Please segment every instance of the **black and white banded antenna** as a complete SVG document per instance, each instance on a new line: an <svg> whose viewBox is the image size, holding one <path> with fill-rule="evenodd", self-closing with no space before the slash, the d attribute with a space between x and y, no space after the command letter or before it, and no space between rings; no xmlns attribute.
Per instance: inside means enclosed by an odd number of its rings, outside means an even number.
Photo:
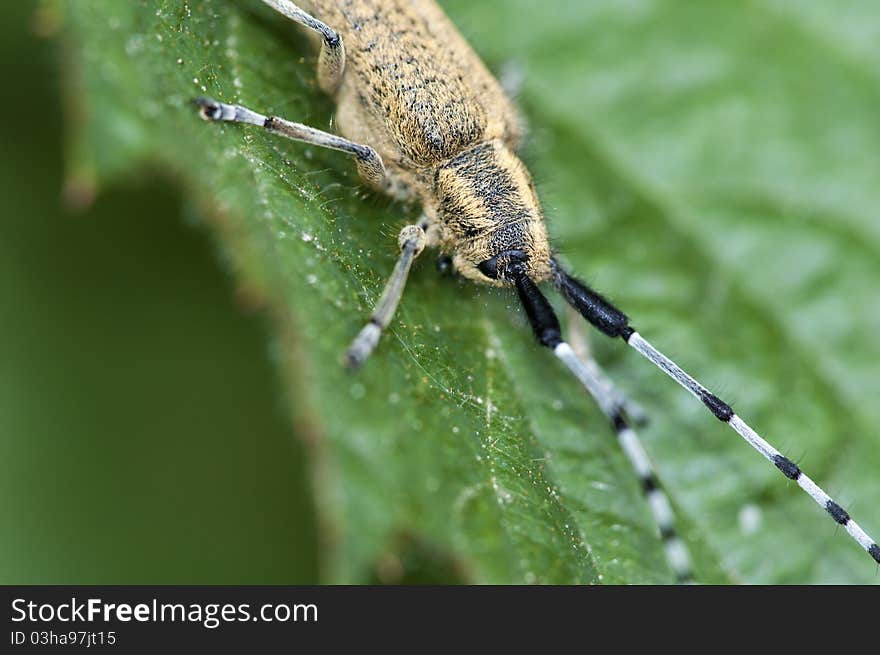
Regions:
<svg viewBox="0 0 880 655"><path fill-rule="evenodd" d="M620 338L669 376L703 403L715 417L728 425L750 445L768 460L787 478L793 480L830 515L835 522L843 526L849 535L880 565L880 547L848 513L795 464L764 439L734 412L728 404L712 393L646 340L630 325L628 317L598 293L567 273L557 264L555 268L555 284L569 304L596 328L607 336ZM555 354L562 359L566 350L560 343L553 346Z"/></svg>
<svg viewBox="0 0 880 655"><path fill-rule="evenodd" d="M787 478L793 480L831 516L880 565L880 546L853 520L845 509L835 501L796 465L760 436L734 412L728 404L713 394L647 341L630 325L628 317L598 293L566 272L554 261L554 283L568 303L599 331L608 336L620 338L659 368L698 399L721 421L727 424L750 445L768 460ZM535 335L540 344L550 349L587 386L581 374L583 365L571 348L562 338L559 322L551 306L534 282L528 277L524 263L511 260L499 273L514 284Z"/></svg>
<svg viewBox="0 0 880 655"><path fill-rule="evenodd" d="M690 552L676 530L676 517L669 499L661 485L652 463L633 425L648 420L643 410L618 390L589 352L587 341L577 322L569 321L569 349L563 343L558 346L556 354L576 377L595 400L614 431L621 449L639 479L641 487L663 543L665 557L679 584L693 583L693 576Z"/></svg>

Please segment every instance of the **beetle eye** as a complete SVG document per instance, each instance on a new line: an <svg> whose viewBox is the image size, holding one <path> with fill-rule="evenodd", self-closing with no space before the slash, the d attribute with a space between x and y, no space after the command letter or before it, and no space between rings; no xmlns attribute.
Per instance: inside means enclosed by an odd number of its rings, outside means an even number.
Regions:
<svg viewBox="0 0 880 655"><path fill-rule="evenodd" d="M514 274L523 272L524 266L528 260L528 256L524 251L518 250L510 250L498 254L498 255L482 262L478 266L479 271L490 279L507 278Z"/></svg>

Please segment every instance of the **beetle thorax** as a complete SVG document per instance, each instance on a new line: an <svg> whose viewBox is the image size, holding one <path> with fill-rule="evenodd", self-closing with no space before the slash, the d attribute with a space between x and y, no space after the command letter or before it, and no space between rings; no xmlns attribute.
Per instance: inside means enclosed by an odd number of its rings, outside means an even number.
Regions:
<svg viewBox="0 0 880 655"><path fill-rule="evenodd" d="M500 280L490 279L477 269L480 264L508 251L520 251L526 255L529 275L537 282L549 278L551 253L539 201L531 178L523 163L501 140L495 140L476 145L440 165L434 172L432 205L443 231L443 249L453 254L456 267L460 274L475 281L492 284L502 284Z"/></svg>

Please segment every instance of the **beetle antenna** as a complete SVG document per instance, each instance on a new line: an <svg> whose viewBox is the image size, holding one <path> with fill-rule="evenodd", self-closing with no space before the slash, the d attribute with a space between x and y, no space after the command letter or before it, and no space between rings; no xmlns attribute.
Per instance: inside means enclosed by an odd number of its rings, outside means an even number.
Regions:
<svg viewBox="0 0 880 655"><path fill-rule="evenodd" d="M539 342L553 351L557 358L561 360L593 397L614 428L623 451L640 478L642 487L663 541L666 557L679 583L692 582L691 562L688 549L675 530L673 510L667 496L661 488L651 463L636 433L625 418L621 406L607 393L602 383L568 343L562 339L560 324L552 307L535 283L522 270L508 266L507 277L512 278L534 333Z"/></svg>
<svg viewBox="0 0 880 655"><path fill-rule="evenodd" d="M849 534L876 562L880 563L880 546L850 516L844 508L835 501L796 465L765 440L738 416L728 404L712 393L646 340L630 325L628 317L597 292L570 275L554 262L554 282L566 300L589 322L606 335L621 338L630 346L655 365L703 403L715 417L728 425L750 445L775 466L785 477L794 481L839 524L843 526Z"/></svg>

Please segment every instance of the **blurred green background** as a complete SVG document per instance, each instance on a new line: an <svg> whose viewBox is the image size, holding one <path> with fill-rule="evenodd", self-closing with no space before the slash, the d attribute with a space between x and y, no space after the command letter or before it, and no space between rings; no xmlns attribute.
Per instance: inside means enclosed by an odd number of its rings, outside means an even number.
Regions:
<svg viewBox="0 0 880 655"><path fill-rule="evenodd" d="M233 284L225 275L205 230L186 218L192 213L168 181L146 174L102 191L88 208L74 212L62 203L62 124L58 40L37 37L43 29L32 2L6 3L0 33L0 51L6 100L0 104L0 196L3 200L0 233L0 583L309 583L317 580L315 534L302 448L293 435L272 365L264 322L237 303Z"/></svg>

